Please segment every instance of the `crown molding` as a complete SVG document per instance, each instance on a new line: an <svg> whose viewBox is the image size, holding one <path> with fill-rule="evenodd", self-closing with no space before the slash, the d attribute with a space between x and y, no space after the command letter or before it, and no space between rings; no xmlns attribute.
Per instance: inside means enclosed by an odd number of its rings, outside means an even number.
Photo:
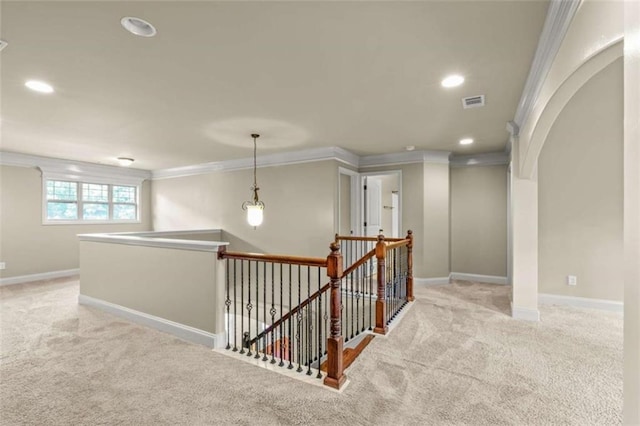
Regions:
<svg viewBox="0 0 640 426"><path fill-rule="evenodd" d="M453 156L450 163L450 167L455 168L478 166L482 166L505 165L509 163L510 159L510 154L504 151L503 152L499 152L480 154L473 155Z"/></svg>
<svg viewBox="0 0 640 426"><path fill-rule="evenodd" d="M359 166L360 157L344 149L337 147L323 147L318 148L259 156L256 161L257 167L268 167L288 165L329 160L335 160L355 167ZM253 168L253 158L245 158L192 165L188 166L155 170L152 173L153 180L169 178L182 177L224 171L233 171Z"/></svg>
<svg viewBox="0 0 640 426"><path fill-rule="evenodd" d="M406 152L378 155L373 155L361 157L359 164L360 168L364 168L394 165L417 163L449 164L451 153L447 151L408 151Z"/></svg>
<svg viewBox="0 0 640 426"><path fill-rule="evenodd" d="M540 93L544 82L573 18L583 0L552 0L550 4L534 57L515 116L514 121L517 127L507 129L512 132L523 125L528 119Z"/></svg>
<svg viewBox="0 0 640 426"><path fill-rule="evenodd" d="M151 171L104 165L101 165L77 161L67 160L24 154L9 152L0 152L0 165L5 166L14 166L40 169L44 177L50 179L59 179L79 181L89 181L97 183L116 183L140 185L145 180L151 177Z"/></svg>

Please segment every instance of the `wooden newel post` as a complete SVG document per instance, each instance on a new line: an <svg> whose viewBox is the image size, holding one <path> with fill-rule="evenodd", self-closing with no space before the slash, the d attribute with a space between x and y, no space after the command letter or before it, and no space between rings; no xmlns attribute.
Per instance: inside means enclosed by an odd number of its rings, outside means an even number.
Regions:
<svg viewBox="0 0 640 426"><path fill-rule="evenodd" d="M384 241L384 235L380 234L376 245L375 252L377 260L377 288L376 315L375 326L373 331L378 334L386 334L388 330L386 322L386 299L385 295L386 285L386 245Z"/></svg>
<svg viewBox="0 0 640 426"><path fill-rule="evenodd" d="M407 248L407 270L407 301L414 301L415 299L413 289L413 235L412 230L408 230L407 237L406 237L409 241Z"/></svg>
<svg viewBox="0 0 640 426"><path fill-rule="evenodd" d="M343 373L343 339L341 331L341 282L343 271L343 259L340 251L340 245L335 242L330 245L331 252L327 259L327 275L329 276L331 285L330 300L330 334L327 340L327 375L324 380L325 385L338 389L344 384L346 377Z"/></svg>

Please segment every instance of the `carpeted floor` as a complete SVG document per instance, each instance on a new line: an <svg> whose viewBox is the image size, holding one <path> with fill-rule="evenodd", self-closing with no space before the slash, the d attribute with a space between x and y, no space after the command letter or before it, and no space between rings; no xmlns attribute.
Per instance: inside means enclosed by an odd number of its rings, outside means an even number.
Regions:
<svg viewBox="0 0 640 426"><path fill-rule="evenodd" d="M564 307L543 307L541 323L519 322L508 317L508 287L460 282L450 285L417 289L416 302L389 337L376 337L348 371L350 385L340 394L243 363L210 350L77 304L78 282L69 279L0 288L1 329L0 388L0 425L127 425L286 424L477 425L492 424L538 425L557 424L596 425L622 424L622 314Z"/></svg>

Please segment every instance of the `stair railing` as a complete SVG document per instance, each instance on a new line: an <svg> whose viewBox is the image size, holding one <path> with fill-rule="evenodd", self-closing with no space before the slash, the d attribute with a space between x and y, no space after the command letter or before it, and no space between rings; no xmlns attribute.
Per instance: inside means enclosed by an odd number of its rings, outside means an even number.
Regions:
<svg viewBox="0 0 640 426"><path fill-rule="evenodd" d="M345 278L343 296L343 302L349 307L353 308L353 295L355 291L355 307L357 311L359 296L363 296L365 301L370 302L363 304L364 309L370 309L375 302L375 323L371 319L371 311L369 311L369 330L373 323L373 332L380 334L386 334L388 330L388 325L398 314L407 303L414 300L413 289L413 234L410 229L405 238L387 238L381 234L376 237L346 236L335 235L335 241L345 245L345 255L348 260L347 264L354 263L345 272ZM357 318L357 312L354 314L353 309L349 309L343 316L343 325L349 331L345 335L346 342L363 330L353 326L353 317Z"/></svg>
<svg viewBox="0 0 640 426"><path fill-rule="evenodd" d="M227 251L223 245L218 253L218 258L225 260L225 313L227 349L247 356L310 375L316 370L316 378L323 378L319 367L324 359L329 366L324 384L339 388L346 378L343 373L342 362L343 339L340 324L342 258L339 252L340 245L333 243L328 258L304 257L235 252ZM326 275L331 280L327 284Z"/></svg>
<svg viewBox="0 0 640 426"><path fill-rule="evenodd" d="M322 378L320 364L326 360L327 371L323 384L339 389L346 380L343 363L343 344L368 329L385 335L389 323L413 297L412 254L413 234L409 230L406 238L385 239L383 235L376 237L335 236L335 241L330 246L330 254L324 258L231 252L221 245L217 258L225 260L225 313L227 349L247 356L310 375L317 369L316 378ZM349 252L346 270L339 242L343 243ZM328 283L323 279L326 275L329 279Z"/></svg>

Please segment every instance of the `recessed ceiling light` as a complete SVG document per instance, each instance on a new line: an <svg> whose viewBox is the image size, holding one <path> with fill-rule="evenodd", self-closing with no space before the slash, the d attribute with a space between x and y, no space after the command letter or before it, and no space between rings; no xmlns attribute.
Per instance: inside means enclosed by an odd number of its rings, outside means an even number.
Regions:
<svg viewBox="0 0 640 426"><path fill-rule="evenodd" d="M125 167L129 166L135 161L133 158L123 157L118 157L117 159L120 165L121 166Z"/></svg>
<svg viewBox="0 0 640 426"><path fill-rule="evenodd" d="M471 138L464 138L459 141L459 143L462 145L468 145L473 143L475 141Z"/></svg>
<svg viewBox="0 0 640 426"><path fill-rule="evenodd" d="M54 91L53 87L47 83L40 81L34 80L30 80L26 82L25 81L25 86L30 89L41 93L53 93Z"/></svg>
<svg viewBox="0 0 640 426"><path fill-rule="evenodd" d="M441 85L446 88L450 88L459 86L460 85L464 82L464 77L460 75L451 75L446 77L446 78L442 80Z"/></svg>
<svg viewBox="0 0 640 426"><path fill-rule="evenodd" d="M125 17L121 19L121 25L128 31L135 35L145 37L151 37L155 36L157 32L154 26L150 23L142 19L134 17Z"/></svg>

